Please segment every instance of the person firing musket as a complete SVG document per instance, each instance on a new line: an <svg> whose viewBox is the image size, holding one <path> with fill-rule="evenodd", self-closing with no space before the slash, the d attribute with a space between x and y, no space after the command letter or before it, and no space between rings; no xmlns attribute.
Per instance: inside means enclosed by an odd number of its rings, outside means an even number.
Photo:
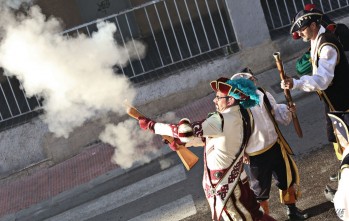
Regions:
<svg viewBox="0 0 349 221"><path fill-rule="evenodd" d="M196 122L192 122L188 119L183 119L177 124L171 124L159 123L145 117L139 117L139 124L142 129L151 131L156 134L173 137L174 139L170 145L175 151L177 145L172 145L177 142L181 144L186 143L195 139L201 142L204 147L204 165L203 188L211 209L213 221L222 219L227 220L251 220L274 221L276 220L259 210L259 205L249 185L246 174L243 170L243 157L246 145L249 139L251 132L252 118L248 108L258 104L259 100L254 84L250 81L245 79L231 80L227 78L219 78L210 84L216 95L213 101L216 107L216 112L208 114L206 119Z"/></svg>

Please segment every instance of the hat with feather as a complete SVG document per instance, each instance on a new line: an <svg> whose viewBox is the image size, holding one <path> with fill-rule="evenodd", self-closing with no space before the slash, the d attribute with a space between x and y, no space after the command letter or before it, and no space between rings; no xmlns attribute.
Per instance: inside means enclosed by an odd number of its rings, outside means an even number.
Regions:
<svg viewBox="0 0 349 221"><path fill-rule="evenodd" d="M242 107L246 109L254 106L259 103L259 97L257 93L256 92L257 89L253 82L245 78L233 79L222 77L210 83L211 87L215 92L219 91L227 95L228 96L230 96L239 101L239 103Z"/></svg>
<svg viewBox="0 0 349 221"><path fill-rule="evenodd" d="M295 17L293 18L291 27L290 31L290 35L291 34L297 31L306 26L308 26L313 22L320 23L323 15L321 12L315 11L314 10L310 11L305 10L301 10L301 11L297 13Z"/></svg>

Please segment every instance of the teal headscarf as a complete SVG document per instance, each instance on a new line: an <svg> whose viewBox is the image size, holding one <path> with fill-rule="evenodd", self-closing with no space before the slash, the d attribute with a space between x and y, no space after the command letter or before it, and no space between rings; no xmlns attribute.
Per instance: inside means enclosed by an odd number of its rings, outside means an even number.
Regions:
<svg viewBox="0 0 349 221"><path fill-rule="evenodd" d="M250 108L258 104L259 104L259 96L256 91L257 91L257 89L253 82L250 80L242 78L238 79L232 80L231 79L226 82L228 84L232 86L232 90L229 93L229 95L240 101L240 105L245 109Z"/></svg>

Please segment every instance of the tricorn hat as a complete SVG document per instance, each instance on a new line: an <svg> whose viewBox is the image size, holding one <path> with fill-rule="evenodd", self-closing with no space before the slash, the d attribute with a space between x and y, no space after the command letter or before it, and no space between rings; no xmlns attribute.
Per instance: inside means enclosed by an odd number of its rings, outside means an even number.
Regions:
<svg viewBox="0 0 349 221"><path fill-rule="evenodd" d="M302 10L301 11L297 13L297 14L292 21L291 29L290 30L290 34L291 34L297 31L303 27L308 26L313 22L320 23L321 19L323 15L321 12L312 10L313 11Z"/></svg>
<svg viewBox="0 0 349 221"><path fill-rule="evenodd" d="M328 114L332 122L333 126L336 131L337 128L337 132L338 132L345 138L348 143L349 141L349 135L348 131L349 123L349 112L344 112L337 111L328 113Z"/></svg>
<svg viewBox="0 0 349 221"><path fill-rule="evenodd" d="M250 79L253 77L256 81L257 79L254 75L254 74L250 68L248 67L244 67L246 68L243 68L240 72L235 74L229 79L234 80L241 78Z"/></svg>
<svg viewBox="0 0 349 221"><path fill-rule="evenodd" d="M256 92L257 89L253 82L249 80L244 78L234 79L230 79L223 77L209 83L214 91L219 91L229 96L231 96L235 99L241 101L239 102L243 108L249 108L254 106L259 103L259 97L257 93Z"/></svg>

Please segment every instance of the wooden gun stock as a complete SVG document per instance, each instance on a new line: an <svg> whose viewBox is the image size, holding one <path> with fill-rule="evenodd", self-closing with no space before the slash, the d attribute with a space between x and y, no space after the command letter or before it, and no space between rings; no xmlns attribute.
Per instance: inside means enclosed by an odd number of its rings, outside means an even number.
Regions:
<svg viewBox="0 0 349 221"><path fill-rule="evenodd" d="M283 66L282 61L280 57L280 52L275 52L273 55L275 59L278 71L279 71L280 76L281 80L285 80L286 77ZM292 116L294 127L298 136L302 138L303 137L302 130L299 123L296 113L292 113ZM287 104L290 108L293 104L294 106L293 102L289 89L284 89L284 92L287 103Z"/></svg>
<svg viewBox="0 0 349 221"><path fill-rule="evenodd" d="M182 162L188 171L189 170L190 170L197 162L199 158L192 152L189 150L183 145L178 145L177 147L177 151L176 151ZM144 115L140 113L137 109L131 106L130 105L127 109L127 111L128 115L136 119L137 119L140 117L145 117ZM174 139L174 138L170 136L162 135L163 140L167 143L171 143Z"/></svg>

